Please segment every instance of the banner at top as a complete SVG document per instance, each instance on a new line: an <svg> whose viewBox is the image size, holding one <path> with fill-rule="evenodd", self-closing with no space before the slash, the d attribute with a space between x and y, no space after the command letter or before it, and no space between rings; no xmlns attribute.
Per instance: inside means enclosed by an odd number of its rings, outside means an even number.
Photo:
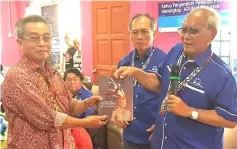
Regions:
<svg viewBox="0 0 237 149"><path fill-rule="evenodd" d="M194 9L201 7L209 7L215 9L219 14L221 21L221 26L225 26L228 25L228 19L230 8L230 2L227 0L207 0L205 1L198 0L194 1L180 1L168 2L158 3L158 23L159 31L162 32L170 32L177 31L177 29L183 25L183 21L188 13Z"/></svg>

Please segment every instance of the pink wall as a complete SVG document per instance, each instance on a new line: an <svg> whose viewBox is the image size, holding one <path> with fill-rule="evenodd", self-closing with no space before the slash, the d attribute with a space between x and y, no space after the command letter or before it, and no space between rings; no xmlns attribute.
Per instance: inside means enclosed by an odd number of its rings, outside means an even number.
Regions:
<svg viewBox="0 0 237 149"><path fill-rule="evenodd" d="M1 21L1 28L2 48L2 53L1 60L2 58L1 64L3 64L3 66L11 66L21 57L21 53L16 43L16 36L14 28L16 21L23 16L24 16L25 12L25 8L28 3L28 1L10 1L10 9L11 11L9 13L8 1L0 1ZM12 37L9 37L7 33L12 32ZM9 14L10 16L10 22L9 19Z"/></svg>
<svg viewBox="0 0 237 149"><path fill-rule="evenodd" d="M91 2L89 1L82 1L80 2L81 14L81 29L82 33L81 38L82 56L82 66L83 64L82 70L84 75L87 76L92 76L93 64L93 56L92 39L92 26L91 19L92 21L91 8Z"/></svg>

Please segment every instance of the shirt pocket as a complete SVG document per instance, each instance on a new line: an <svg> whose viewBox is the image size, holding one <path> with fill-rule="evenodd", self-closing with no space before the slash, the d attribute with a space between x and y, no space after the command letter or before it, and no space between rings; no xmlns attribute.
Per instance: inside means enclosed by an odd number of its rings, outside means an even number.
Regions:
<svg viewBox="0 0 237 149"><path fill-rule="evenodd" d="M198 86L195 85L191 83L187 83L183 88L182 90L181 88L180 95L181 99L188 105L195 108L206 109L208 109L208 105L209 105L208 99L206 95L206 91L205 88Z"/></svg>
<svg viewBox="0 0 237 149"><path fill-rule="evenodd" d="M188 89L194 91L192 92L197 92L201 94L204 94L205 92L203 88L197 87L192 85L188 83L188 84L185 85L186 89L187 87Z"/></svg>

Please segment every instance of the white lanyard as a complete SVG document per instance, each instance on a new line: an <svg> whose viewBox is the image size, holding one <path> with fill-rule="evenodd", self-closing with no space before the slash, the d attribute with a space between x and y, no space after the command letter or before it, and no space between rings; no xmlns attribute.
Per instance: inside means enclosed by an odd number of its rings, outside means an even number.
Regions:
<svg viewBox="0 0 237 149"><path fill-rule="evenodd" d="M192 73L181 82L178 85L178 87L177 91L181 90L184 86L196 76L210 61L212 57L213 53L211 55L205 62L201 67L197 67ZM167 93L165 98L162 102L160 112L160 114L164 114L168 111L168 107L167 102L166 103L169 93L170 95L171 89L170 83L169 81L169 85ZM177 62L177 65L180 67L183 59L183 53L182 53L179 58Z"/></svg>
<svg viewBox="0 0 237 149"><path fill-rule="evenodd" d="M155 50L153 45L152 50L149 56L146 61L143 65L141 69L144 70L146 69L149 63L151 58L154 53L154 49ZM134 50L132 57L132 62L131 60L132 67L135 67L135 55L136 51ZM134 77L133 82L133 86L136 86L137 82L137 81Z"/></svg>

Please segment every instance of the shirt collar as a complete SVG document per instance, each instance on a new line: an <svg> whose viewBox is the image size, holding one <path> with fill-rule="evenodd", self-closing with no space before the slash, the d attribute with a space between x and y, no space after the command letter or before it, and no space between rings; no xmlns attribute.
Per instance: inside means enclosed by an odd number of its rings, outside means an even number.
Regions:
<svg viewBox="0 0 237 149"><path fill-rule="evenodd" d="M146 59L147 58L148 58L153 49L153 46L151 46L145 53L144 55ZM135 49L135 58L139 58L139 55L137 49Z"/></svg>
<svg viewBox="0 0 237 149"><path fill-rule="evenodd" d="M34 72L41 69L40 66L31 60L29 59L24 56L23 55L22 59L25 64L29 65L29 66L33 72ZM56 72L56 71L48 62L47 60L45 64L46 71L48 74L52 74Z"/></svg>
<svg viewBox="0 0 237 149"><path fill-rule="evenodd" d="M211 56L212 54L211 45L209 45L208 49L204 52L198 56L194 58L194 60L199 67L202 67L205 63Z"/></svg>
<svg viewBox="0 0 237 149"><path fill-rule="evenodd" d="M84 88L82 86L77 92L78 95L82 95L84 90Z"/></svg>
<svg viewBox="0 0 237 149"><path fill-rule="evenodd" d="M189 60L190 62L194 61L199 67L202 67L205 63L212 55L211 45L209 45L208 49L204 52L198 56L193 59L194 60ZM185 57L184 53L183 56Z"/></svg>

